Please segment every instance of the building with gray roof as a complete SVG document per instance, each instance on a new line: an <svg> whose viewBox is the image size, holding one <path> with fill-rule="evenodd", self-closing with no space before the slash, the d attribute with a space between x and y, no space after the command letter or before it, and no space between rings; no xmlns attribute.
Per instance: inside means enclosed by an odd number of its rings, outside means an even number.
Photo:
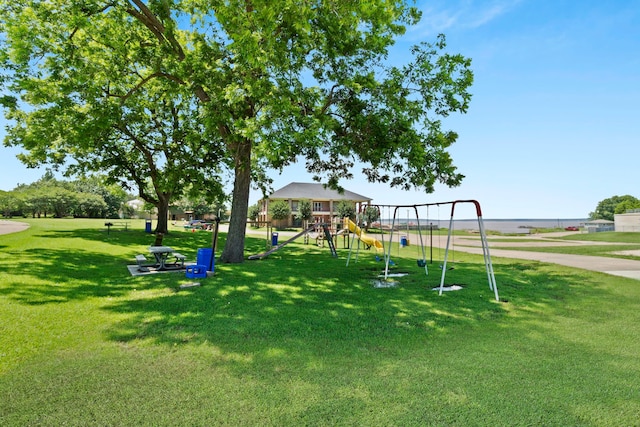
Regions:
<svg viewBox="0 0 640 427"><path fill-rule="evenodd" d="M332 219L336 216L335 207L339 201L343 201L366 204L371 202L371 198L346 190L341 193L336 190L330 189L319 183L305 183L293 182L277 190L267 198L263 199L259 202L260 212L258 220L264 222L271 222L269 211L269 204L278 201L282 200L288 203L291 210L291 217L280 226L300 226L299 222L298 205L301 200L307 200L311 201L313 220L315 222L331 223Z"/></svg>

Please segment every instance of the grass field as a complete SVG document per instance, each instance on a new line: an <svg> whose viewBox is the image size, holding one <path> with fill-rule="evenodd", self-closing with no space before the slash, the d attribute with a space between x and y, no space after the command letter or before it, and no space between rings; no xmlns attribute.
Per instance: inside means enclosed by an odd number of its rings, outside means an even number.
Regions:
<svg viewBox="0 0 640 427"><path fill-rule="evenodd" d="M32 226L24 232L0 236L3 263L0 267L0 420L1 426L116 426L284 425L511 426L637 426L640 412L640 281L535 262L496 258L492 259L502 302L494 301L480 257L456 252L454 270L447 273L448 283L462 284L463 290L438 296L431 288L439 284L438 260L432 264L429 277L416 264L417 247L391 250L395 271L409 273L397 279L397 287L375 288L372 284L382 267L371 251L363 251L346 267L347 252L339 243L338 258L331 258L328 249L296 241L263 260L234 265L217 265L213 276L199 280L203 286L179 290L180 285L193 281L178 272L132 277L125 268L154 241L139 221L129 231L105 230L103 220L27 219ZM197 248L211 245L211 233L175 229L163 241L195 261ZM265 238L248 236L246 254L264 251Z"/></svg>

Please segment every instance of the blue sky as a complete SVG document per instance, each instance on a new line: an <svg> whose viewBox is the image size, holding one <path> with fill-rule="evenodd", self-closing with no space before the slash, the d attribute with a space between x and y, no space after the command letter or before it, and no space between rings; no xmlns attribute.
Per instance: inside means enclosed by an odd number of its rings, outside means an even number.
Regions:
<svg viewBox="0 0 640 427"><path fill-rule="evenodd" d="M356 173L355 179L341 183L348 189L372 198L379 204L422 204L474 198L482 205L484 218L585 218L601 200L616 195L630 194L640 198L637 174L640 156L640 0L482 0L437 0L418 2L424 14L421 23L410 30L394 49L392 56L402 58L410 45L422 41L433 41L438 33L445 33L449 50L471 58L475 79L469 113L447 118L443 127L457 131L459 138L450 151L457 167L466 177L461 186L453 189L437 186L435 193L405 192L370 183ZM28 170L15 159L16 150L0 146L0 190L10 190L18 184L36 181L45 170ZM312 182L302 163L273 174L275 190L293 181ZM473 211L460 210L455 218L472 217ZM252 191L250 202L255 203L262 194Z"/></svg>
<svg viewBox="0 0 640 427"><path fill-rule="evenodd" d="M468 114L447 118L444 126L459 133L459 138L450 151L457 167L466 177L461 186L453 189L437 186L435 193L403 192L357 178L343 183L347 189L372 198L378 204L421 204L473 198L481 203L484 218L585 218L606 197L628 194L640 198L640 188L635 177L640 160L640 1L572 0L442 0L420 2L423 18L419 26L411 29L397 46L395 54L402 55L411 44L424 40L432 41L440 31L447 36L448 49L471 58L475 77L471 105ZM277 189L292 181L310 181L310 176L299 166L287 169L275 179L273 188ZM473 210L460 210L460 217L473 217ZM250 201L256 201L260 195L254 192Z"/></svg>

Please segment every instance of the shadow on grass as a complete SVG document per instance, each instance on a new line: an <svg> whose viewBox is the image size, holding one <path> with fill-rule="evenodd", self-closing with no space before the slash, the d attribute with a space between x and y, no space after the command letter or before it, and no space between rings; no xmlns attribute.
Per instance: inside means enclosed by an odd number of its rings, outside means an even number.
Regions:
<svg viewBox="0 0 640 427"><path fill-rule="evenodd" d="M175 424L232 424L227 417L212 418L212 412L241 414L236 424L259 424L262 420L242 418L243 414L270 412L272 425L319 424L471 425L529 424L566 425L598 424L589 420L612 420L609 424L633 425L634 418L619 413L638 408L634 374L638 367L633 325L638 312L630 297L620 304L619 294L632 286L601 275L528 261L493 259L502 303L494 302L480 256L455 263L455 269L447 273L446 284L460 283L465 289L440 296L431 289L439 284L440 271L435 263L428 278L413 259L397 257L395 271L407 272L393 288L374 288L372 281L383 268L370 251L362 253L358 262L345 267L346 250L335 260L327 249L293 243L264 260L235 265L217 265L215 276L199 280L203 286L177 291L179 284L188 281L182 274L130 277L124 266L148 244L145 234L106 236L80 230L76 233L49 233L61 239L41 239L47 247L21 249L8 260L12 275L1 273L0 293L24 304L61 304L68 301L96 298L95 310L110 313L99 329L120 351L95 352L93 346L47 354L15 371L0 386L8 398L5 407L21 408L27 421L33 412L58 415L62 423L88 424L108 406L143 417L129 424L161 424L170 418ZM208 247L212 235L205 233L175 233L166 244L193 255L197 247ZM247 237L247 255L264 251L264 239ZM299 402L290 418L281 413ZM77 423L67 409L77 407ZM188 416L203 413L196 423ZM107 417L102 424L118 423ZM83 317L70 316L81 324Z"/></svg>
<svg viewBox="0 0 640 427"><path fill-rule="evenodd" d="M107 235L104 230L78 229L71 231L52 231L41 234L50 247L25 249L9 262L16 273L0 290L1 294L30 305L56 303L100 297L119 297L105 309L127 316L127 320L113 326L109 338L122 342L148 340L173 346L183 343L212 343L228 350L258 351L270 346L291 343L303 347L309 344L325 347L337 342L350 343L368 343L405 336L419 339L434 333L446 332L449 327L479 327L489 322L499 322L507 313L510 305L534 311L543 306L551 311L562 308L567 299L589 298L597 286L577 280L574 273L564 275L542 268L540 263L509 261L495 265L497 283L503 302L495 302L482 264L458 262L454 271L447 273L447 284L461 284L465 290L439 295L431 289L439 285L440 270L430 265L431 274L425 278L424 270L416 266L415 259L397 259L396 271L407 271L409 275L397 279L398 287L375 289L372 283L384 266L369 252L362 253L358 262L345 266L346 250L340 250L341 258L332 258L327 248L292 243L263 261L248 261L239 265L217 265L215 276L201 280L203 287L175 292L186 280L182 272L131 278L125 266L133 262L133 256L151 243L154 236L140 231L116 232ZM194 260L197 247L210 247L211 233L202 232L192 233L177 232L165 237L165 242ZM265 239L248 236L246 240L246 254L252 254L264 251ZM127 298L135 290L155 290L144 297ZM68 241L73 241L79 247L67 248ZM223 247L225 235L220 235L219 248Z"/></svg>
<svg viewBox="0 0 640 427"><path fill-rule="evenodd" d="M127 264L135 264L134 256L139 253L147 253L147 247L153 243L155 236L141 231L113 231L109 234L103 229L52 230L37 234L38 241L46 242L47 247L30 247L13 251L12 256L5 259L3 266L9 274L0 288L0 293L24 304L35 305L64 302L96 297L116 297L125 295L133 289L154 289L165 286L175 286L181 278L184 279L184 273L176 272L140 277L132 277L127 269ZM187 233L177 232L165 237L165 244L170 245L187 256L187 261L196 260L197 247L210 247L211 233Z"/></svg>
<svg viewBox="0 0 640 427"><path fill-rule="evenodd" d="M119 296L131 291L133 283L126 268L127 262L109 255L80 250L68 251L49 249L31 249L25 251L21 254L22 262L11 269L14 273L0 290L0 294L8 296L25 304L34 305L72 301L95 297ZM159 281L154 279L145 285L151 286Z"/></svg>
<svg viewBox="0 0 640 427"><path fill-rule="evenodd" d="M111 339L121 342L149 341L173 347L177 345L211 343L225 353L239 352L255 356L268 349L282 349L285 354L310 352L318 354L348 349L365 348L394 352L394 342L423 342L434 334L451 333L451 328L479 328L500 323L515 303L525 311L544 308L549 314L562 308L567 299L589 298L597 293L593 286L583 284L578 294L574 274L563 275L540 270L540 266L524 262L499 265L503 272L497 274L498 285L505 302L496 302L489 287L483 264L459 264L447 277L464 286L464 290L440 295L431 289L439 284L440 270L425 278L424 270L416 266L415 260L399 260L396 269L411 273L397 279L398 287L377 289L372 284L383 265L364 255L358 263L345 267L345 258L332 258L326 249L298 244L292 244L265 260L235 265L217 265L216 276L200 280L203 286L142 299L118 301L106 308L116 313L127 315L127 320L115 325L110 334ZM260 245L259 239L248 239L250 245Z"/></svg>

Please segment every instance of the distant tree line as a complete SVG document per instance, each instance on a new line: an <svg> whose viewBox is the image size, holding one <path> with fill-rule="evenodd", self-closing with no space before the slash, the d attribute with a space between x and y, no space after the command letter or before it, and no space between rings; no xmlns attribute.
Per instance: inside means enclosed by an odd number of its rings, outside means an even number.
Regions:
<svg viewBox="0 0 640 427"><path fill-rule="evenodd" d="M11 191L0 191L0 211L4 217L29 216L36 218L47 217L109 218L130 217L134 212L125 202L133 198L120 187L112 185L106 185L100 177L93 177L70 181L59 180L55 178L52 172L48 171L42 178L30 184L20 184Z"/></svg>
<svg viewBox="0 0 640 427"><path fill-rule="evenodd" d="M615 214L622 214L635 209L640 209L640 200L637 198L630 195L618 196L616 195L603 200L599 202L594 212L589 213L590 220L603 219L613 221Z"/></svg>
<svg viewBox="0 0 640 427"><path fill-rule="evenodd" d="M120 218L131 218L138 214L127 202L137 198L116 184L108 184L106 178L102 176L97 176L69 181L56 179L51 171L47 171L43 177L30 184L20 184L10 191L0 191L0 214L5 218L30 216L35 218L46 217L107 218L111 219ZM194 218L203 218L207 215L213 214L225 221L228 217L228 211L224 204L210 204L203 198L194 198L184 196L171 205L183 211L191 211ZM144 212L156 211L154 204L146 202L142 208Z"/></svg>

